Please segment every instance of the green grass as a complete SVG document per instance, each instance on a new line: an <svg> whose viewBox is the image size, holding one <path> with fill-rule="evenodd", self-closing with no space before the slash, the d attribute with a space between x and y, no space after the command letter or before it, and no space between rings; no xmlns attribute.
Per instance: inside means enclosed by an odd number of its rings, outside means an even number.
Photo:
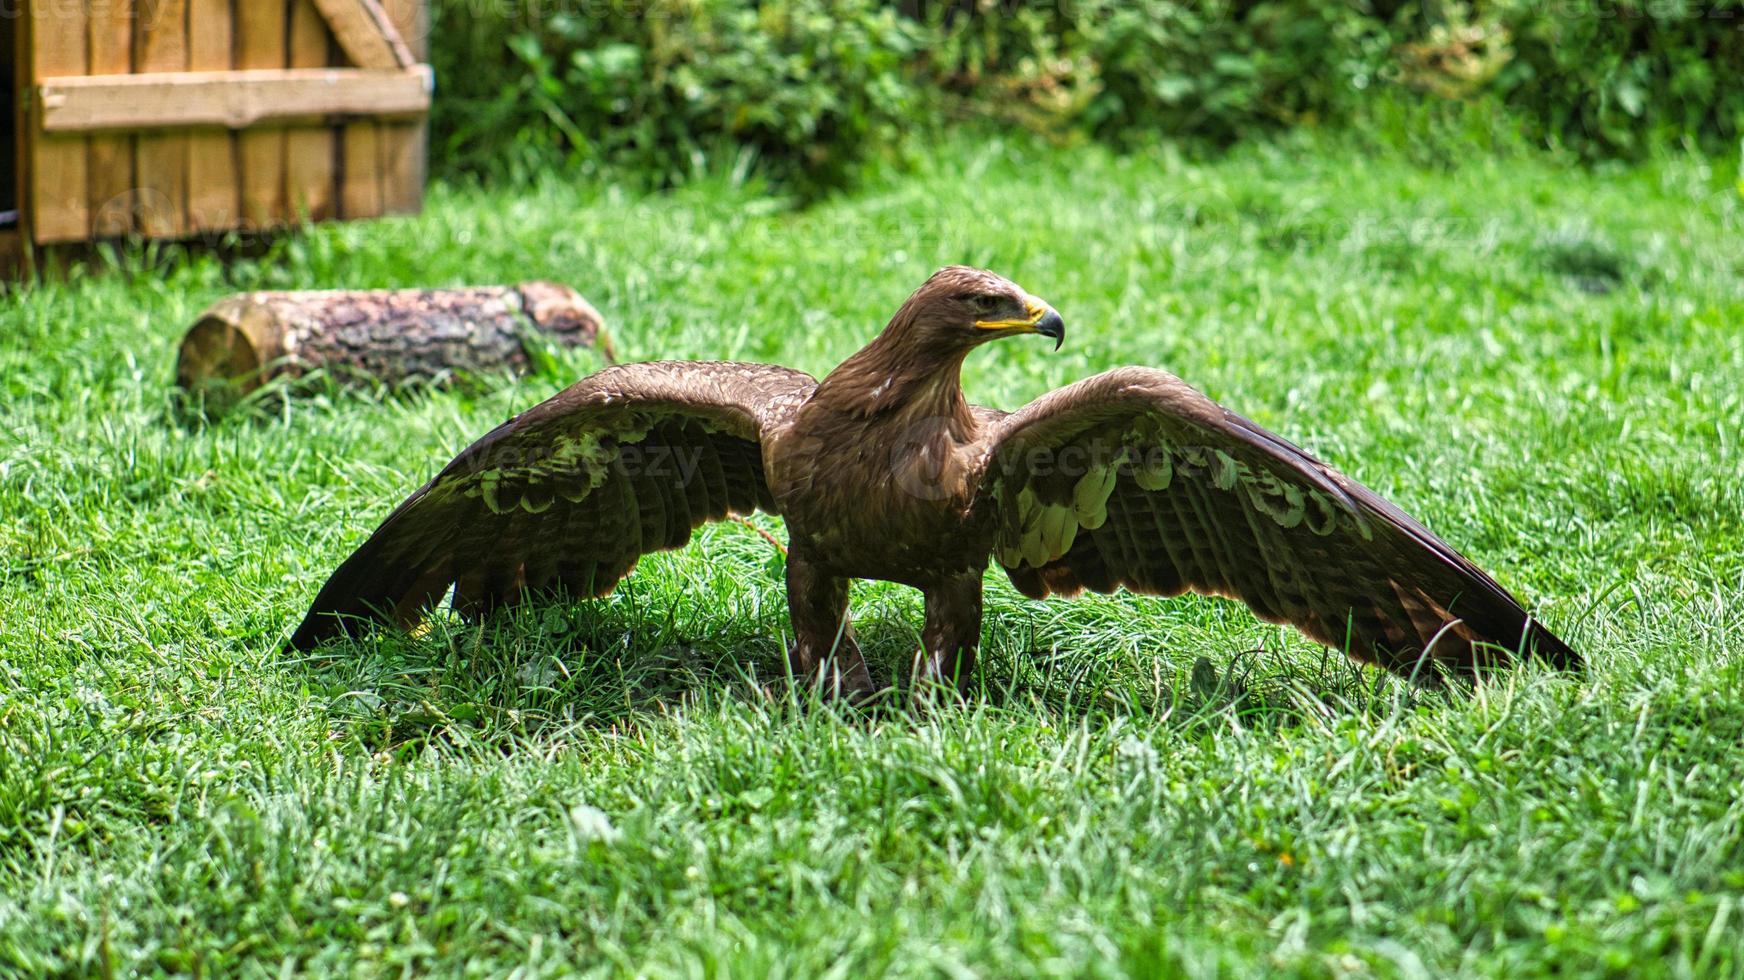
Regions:
<svg viewBox="0 0 1744 980"><path fill-rule="evenodd" d="M1744 974L1744 200L1718 165L1684 158L1602 173L1479 157L1438 173L1328 144L1249 149L1218 163L962 142L928 167L796 214L723 183L652 198L554 181L521 192L438 189L421 219L319 229L233 266L132 250L98 273L6 296L0 308L0 973L608 973L803 976ZM1008 408L1089 372L1130 362L1168 368L1389 495L1515 589L1593 662L1583 679L1527 669L1465 697L1426 696L1352 666L1224 601L1121 596L1032 604L991 574L979 694L967 707L866 717L760 691L780 664L786 620L778 554L747 527L719 525L685 551L649 559L610 601L530 610L476 630L446 623L419 640L385 634L301 660L277 649L326 573L409 491L478 433L597 365L580 352L555 375L411 397L331 392L195 425L175 409L172 343L202 306L232 289L460 284L550 277L574 284L606 312L629 356L770 359L822 373L870 337L909 290L941 263L990 265L1057 305L1071 328L1065 352L1012 342L976 354L965 377L972 397ZM907 589L869 583L854 599L868 653L888 675L918 642L919 602Z"/></svg>

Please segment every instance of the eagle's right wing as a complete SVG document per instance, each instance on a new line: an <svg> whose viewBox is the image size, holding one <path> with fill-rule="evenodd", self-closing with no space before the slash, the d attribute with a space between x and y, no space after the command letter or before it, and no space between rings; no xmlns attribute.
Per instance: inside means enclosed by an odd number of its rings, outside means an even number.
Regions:
<svg viewBox="0 0 1744 980"><path fill-rule="evenodd" d="M727 362L663 362L608 367L510 420L473 444L405 502L332 574L290 642L302 651L373 621L393 619L410 626L453 585L455 607L470 615L518 601L525 592L560 589L574 596L604 596L647 552L681 547L698 524L774 506L763 470L761 439L809 397L817 382L803 373L776 366Z"/></svg>
<svg viewBox="0 0 1744 980"><path fill-rule="evenodd" d="M1493 579L1400 509L1284 440L1226 410L1169 373L1124 367L1055 391L995 423L985 437L986 462L976 506L996 511L996 557L1019 590L1033 597L1116 589L1163 595L1192 591L1239 599L1267 621L1291 623L1313 639L1406 675L1419 674L1425 655L1447 673L1469 676L1506 663L1523 646L1559 667L1579 668L1580 656L1534 619Z"/></svg>

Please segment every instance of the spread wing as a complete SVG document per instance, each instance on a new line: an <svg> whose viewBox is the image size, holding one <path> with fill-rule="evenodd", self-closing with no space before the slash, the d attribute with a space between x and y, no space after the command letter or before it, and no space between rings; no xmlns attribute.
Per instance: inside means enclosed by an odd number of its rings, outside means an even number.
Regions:
<svg viewBox="0 0 1744 980"><path fill-rule="evenodd" d="M1280 438L1225 409L1166 372L1131 367L1106 373L1050 393L991 426L977 506L992 508L998 532L995 556L1018 589L1031 597L1125 588L1164 596L1190 591L1239 599L1267 621L1292 624L1313 639L1408 676L1416 674L1425 651L1442 670L1467 677L1506 663L1524 643L1557 667L1579 668L1580 656L1538 623L1494 580L1400 509Z"/></svg>
<svg viewBox="0 0 1744 980"><path fill-rule="evenodd" d="M683 546L696 526L735 513L774 508L763 470L760 438L804 402L817 383L804 373L774 366L725 362L665 362L608 367L503 424L469 447L398 507L325 584L290 643L302 650L367 623L392 618L408 626L453 586L455 607L471 615L517 601L527 591L558 590L577 596L607 595L644 553Z"/></svg>

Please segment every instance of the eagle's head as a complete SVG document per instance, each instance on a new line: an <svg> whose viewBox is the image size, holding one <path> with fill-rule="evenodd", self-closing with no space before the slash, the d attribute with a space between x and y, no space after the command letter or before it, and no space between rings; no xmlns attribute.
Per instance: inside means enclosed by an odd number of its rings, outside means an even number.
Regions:
<svg viewBox="0 0 1744 980"><path fill-rule="evenodd" d="M986 270L963 266L949 266L935 273L910 296L887 327L887 332L900 332L907 342L940 351L966 350L988 340L1019 334L1039 334L1056 340L1056 350L1063 344L1064 324L1059 314L1051 306L1005 278Z"/></svg>

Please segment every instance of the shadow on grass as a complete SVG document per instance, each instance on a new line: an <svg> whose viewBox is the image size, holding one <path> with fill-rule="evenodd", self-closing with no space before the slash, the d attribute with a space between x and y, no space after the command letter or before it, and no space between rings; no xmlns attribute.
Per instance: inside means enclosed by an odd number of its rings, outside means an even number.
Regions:
<svg viewBox="0 0 1744 980"><path fill-rule="evenodd" d="M326 695L335 737L354 737L377 751L419 746L432 739L466 744L499 743L506 748L527 739L549 740L571 729L630 730L642 719L677 708L704 691L740 688L780 677L785 658L778 624L757 619L698 621L694 610L656 609L627 589L607 601L539 602L470 625L447 613L436 614L418 635L382 628L287 661L304 674L312 693Z"/></svg>
<svg viewBox="0 0 1744 980"><path fill-rule="evenodd" d="M581 729L635 735L651 722L700 702L740 700L800 706L819 703L819 694L787 671L787 623L771 613L747 617L688 603L669 608L626 589L607 600L533 603L472 626L443 613L416 635L383 628L288 661L316 698L325 698L333 738L355 739L373 752L415 752L432 743L514 750L529 743L549 744ZM1229 729L1285 730L1445 703L1448 693L1414 688L1373 669L1361 669L1329 650L1313 668L1262 649L1240 653L1220 665L1202 655L1186 665L1162 653L1118 655L1091 649L1026 650L1013 642L1022 626L989 616L987 649L977 667L968 703L1049 718L1059 724L1099 724L1132 717L1209 735ZM856 634L884 694L855 709L873 721L914 716L908 697L919 629L900 615L856 620Z"/></svg>
<svg viewBox="0 0 1744 980"><path fill-rule="evenodd" d="M1010 679L987 693L995 705L1023 706L1067 722L1106 722L1131 718L1205 735L1232 730L1285 731L1305 726L1328 726L1346 718L1370 719L1442 704L1459 695L1447 688L1416 687L1377 669L1360 667L1334 651L1326 650L1312 666L1260 647L1218 660L1199 654L1190 661L1161 652L1112 657L1081 649L1026 650L1020 655L1027 661L1005 675Z"/></svg>

